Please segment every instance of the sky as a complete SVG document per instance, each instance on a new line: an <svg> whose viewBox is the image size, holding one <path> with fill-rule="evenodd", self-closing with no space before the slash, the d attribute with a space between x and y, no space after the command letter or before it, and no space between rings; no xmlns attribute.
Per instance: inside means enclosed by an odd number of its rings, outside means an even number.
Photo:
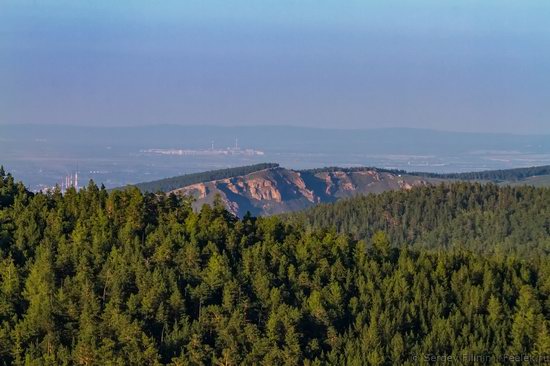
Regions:
<svg viewBox="0 0 550 366"><path fill-rule="evenodd" d="M230 125L290 125L335 128L411 127L458 131L519 133L528 134L550 133L550 0L385 0L381 1L325 0L219 0L112 1L105 0L0 0L0 124L25 123L120 126L164 123Z"/></svg>

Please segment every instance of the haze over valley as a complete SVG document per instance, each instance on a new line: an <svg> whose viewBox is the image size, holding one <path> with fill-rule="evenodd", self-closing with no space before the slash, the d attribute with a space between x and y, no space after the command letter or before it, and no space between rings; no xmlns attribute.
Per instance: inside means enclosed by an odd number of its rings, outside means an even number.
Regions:
<svg viewBox="0 0 550 366"><path fill-rule="evenodd" d="M274 162L291 169L307 169L334 166L344 167L365 166L413 171L448 173L535 166L550 164L550 135L525 135L449 132L419 129L371 129L363 130L323 129L283 126L235 127L163 125L131 127L94 127L51 125L0 125L0 153L2 164L35 191L60 184L66 176L78 172L80 183L85 184L91 179L110 188L196 172L267 162Z"/></svg>

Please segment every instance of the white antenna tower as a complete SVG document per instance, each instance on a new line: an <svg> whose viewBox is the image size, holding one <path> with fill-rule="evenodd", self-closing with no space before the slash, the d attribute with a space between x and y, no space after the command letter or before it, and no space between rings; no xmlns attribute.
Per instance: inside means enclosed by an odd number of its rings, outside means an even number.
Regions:
<svg viewBox="0 0 550 366"><path fill-rule="evenodd" d="M77 163L76 167L74 179L75 180L74 185L74 186L77 192L78 190L78 165Z"/></svg>

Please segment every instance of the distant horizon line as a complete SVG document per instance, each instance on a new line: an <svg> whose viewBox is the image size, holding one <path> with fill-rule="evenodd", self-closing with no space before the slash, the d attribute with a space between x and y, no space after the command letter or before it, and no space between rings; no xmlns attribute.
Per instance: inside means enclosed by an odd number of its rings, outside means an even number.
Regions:
<svg viewBox="0 0 550 366"><path fill-rule="evenodd" d="M356 131L389 130L406 130L427 131L458 134L487 135L535 136L550 136L550 131L542 133L500 132L478 131L469 131L453 130L423 127L406 127L402 126L384 127L347 128L345 127L338 128L332 127L295 125L287 124L274 124L258 125L244 124L240 125L194 124L170 123L158 123L127 125L102 125L80 124L54 123L0 123L0 127L26 126L59 127L84 128L109 129L132 128L167 127L190 127L194 128L198 127L209 128L225 128L229 129L234 128L284 128L335 131Z"/></svg>

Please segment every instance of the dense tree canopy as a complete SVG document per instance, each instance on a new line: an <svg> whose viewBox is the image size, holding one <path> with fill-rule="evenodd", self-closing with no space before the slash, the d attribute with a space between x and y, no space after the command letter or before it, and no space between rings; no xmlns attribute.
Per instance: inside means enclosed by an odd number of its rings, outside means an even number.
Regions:
<svg viewBox="0 0 550 366"><path fill-rule="evenodd" d="M377 365L418 364L427 355L495 355L512 354L547 355L550 351L550 262L543 255L528 261L514 255L491 254L481 255L474 250L456 247L444 250L408 246L397 230L367 232L365 239L323 228L308 228L276 217L236 219L225 210L220 202L194 213L188 200L174 196L143 194L136 188L108 193L92 183L78 192L72 189L65 193L31 194L3 173L0 185L0 359L4 364L29 365L139 365L264 364L268 365L323 364ZM507 199L522 196L531 207L548 206L548 190L509 191L494 203L496 186L467 185L433 189L436 198L442 189L460 205L476 207L506 205ZM522 241L548 240L548 221L532 221L530 216L513 217L534 233ZM439 216L453 215L436 203L412 209L422 216L435 209ZM429 220L408 221L409 229L423 231ZM427 193L421 190L401 194L414 196ZM471 233L464 231L464 238L472 239Z"/></svg>
<svg viewBox="0 0 550 366"><path fill-rule="evenodd" d="M409 174L435 178L448 179L474 180L500 182L503 181L516 181L531 177L545 175L550 175L550 165L545 165L543 166L537 166L521 168L508 169L479 171L475 172L453 173L442 174L440 173L436 173L414 172Z"/></svg>
<svg viewBox="0 0 550 366"><path fill-rule="evenodd" d="M399 191L387 192L377 195L360 196L330 204L319 205L304 211L286 216L289 221L302 223L306 228L324 228L331 227L341 233L346 233L357 239L365 239L371 237L376 231L383 230L391 237L393 245L398 246L404 245L434 248L465 247L479 252L512 251L523 255L536 256L550 253L550 189L525 186L515 187L460 182L426 187L416 187L408 191Z"/></svg>

